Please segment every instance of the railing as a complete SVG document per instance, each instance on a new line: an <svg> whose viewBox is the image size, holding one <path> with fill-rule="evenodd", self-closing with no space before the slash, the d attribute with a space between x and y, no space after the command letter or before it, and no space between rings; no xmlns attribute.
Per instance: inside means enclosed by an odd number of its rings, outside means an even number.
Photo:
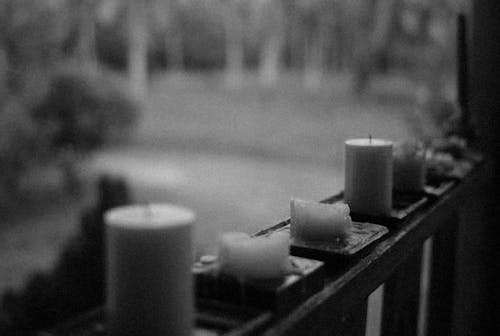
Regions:
<svg viewBox="0 0 500 336"><path fill-rule="evenodd" d="M418 211L395 229L391 229L390 234L370 247L363 254L346 265L341 267L327 263L324 289L312 296L288 314L273 321L264 328L264 335L365 335L368 296L376 289L384 283L381 335L415 335L419 334L436 335L451 335L453 326L454 301L457 258L457 242L460 234L467 234L465 230L459 230L461 213L468 210L464 205L465 197L478 197L478 187L484 175L485 164L478 166L451 190ZM432 251L430 255L430 272L429 287L421 296L421 272L429 270L421 267L424 242L432 236ZM425 309L421 309L420 299L424 299ZM424 312L426 316L418 316Z"/></svg>
<svg viewBox="0 0 500 336"><path fill-rule="evenodd" d="M470 210L464 201L468 198L478 200L481 188L487 177L488 165L484 162L476 165L467 175L438 197L434 197L396 226L391 225L390 233L341 263L326 263L322 274L324 287L285 313L276 313L271 309L247 309L243 307L226 306L220 303L204 305L202 299L198 302L197 325L206 327L211 330L217 330L216 334L233 335L365 335L367 330L368 297L383 284L382 298L382 308L375 312L381 317L380 330L381 335L453 335L458 327L454 322L456 292L461 289L456 287L457 269L467 272L467 267L457 267L462 262L457 243L467 235L467 227L476 223L465 223L459 219L465 211L470 218ZM104 316L101 309L55 329L50 335L81 335L92 335L88 327L103 322ZM324 201L331 202L335 196Z"/></svg>

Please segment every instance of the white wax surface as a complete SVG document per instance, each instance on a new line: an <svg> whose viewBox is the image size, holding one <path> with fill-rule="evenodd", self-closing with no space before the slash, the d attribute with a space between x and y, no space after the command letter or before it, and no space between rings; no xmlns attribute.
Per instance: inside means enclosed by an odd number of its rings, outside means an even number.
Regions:
<svg viewBox="0 0 500 336"><path fill-rule="evenodd" d="M149 336L172 335L192 335L194 312L193 289L191 267L193 259L192 242L192 229L195 219L194 213L190 210L181 207L165 204L156 204L147 206L131 206L112 209L105 214L107 247L107 310L110 326L110 335L115 336L142 335Z"/></svg>
<svg viewBox="0 0 500 336"><path fill-rule="evenodd" d="M349 146L359 146L360 148L373 147L391 147L392 149L393 144L392 142L387 140L375 138L370 139L368 138L361 138L357 139L352 139L346 140L345 144Z"/></svg>
<svg viewBox="0 0 500 336"><path fill-rule="evenodd" d="M137 229L141 230L146 229L164 228L168 226L180 226L194 222L195 217L194 213L187 209L177 206L165 204L151 204L149 205L134 205L116 208L106 214L106 221L108 225L117 226L132 229Z"/></svg>
<svg viewBox="0 0 500 336"><path fill-rule="evenodd" d="M230 232L222 235L219 240L219 252L218 256L222 272L228 274L241 278L266 279L282 277L288 271L289 261L289 235L284 233L275 233L269 236L257 237L251 237L246 233Z"/></svg>
<svg viewBox="0 0 500 336"><path fill-rule="evenodd" d="M386 215L390 214L392 207L393 169L392 153L393 145L390 141L379 139L354 139L345 141L345 200L353 212L374 215Z"/></svg>
<svg viewBox="0 0 500 336"><path fill-rule="evenodd" d="M348 205L342 203L336 204L323 204L316 202L292 199L290 204L291 208L291 230L293 237L305 241L332 241L346 238L349 234L352 227L352 221L349 215L350 210Z"/></svg>

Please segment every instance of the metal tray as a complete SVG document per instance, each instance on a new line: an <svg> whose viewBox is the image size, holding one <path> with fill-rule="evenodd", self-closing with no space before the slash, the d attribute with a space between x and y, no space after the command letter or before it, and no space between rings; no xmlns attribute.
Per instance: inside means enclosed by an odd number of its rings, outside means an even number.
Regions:
<svg viewBox="0 0 500 336"><path fill-rule="evenodd" d="M320 261L291 256L290 259L294 269L293 273L278 279L260 280L250 279L242 280L228 275L220 274L216 268L211 265L204 265L198 262L193 268L193 272L195 276L196 298L209 299L244 306L258 307L271 310L276 314L283 314L291 309L308 297L322 289L324 284L323 279L323 267L324 263Z"/></svg>
<svg viewBox="0 0 500 336"><path fill-rule="evenodd" d="M363 249L389 232L387 227L371 223L367 223L353 222L353 229L351 235L345 240L338 240L330 242L319 242L303 241L293 238L291 240L291 254L303 257L326 261L327 262L343 260L347 260ZM283 231L290 232L290 224L285 222L280 224L260 233L267 234L274 232Z"/></svg>
<svg viewBox="0 0 500 336"><path fill-rule="evenodd" d="M413 214L422 207L428 203L429 199L428 195L422 194L404 193L394 192L393 197L393 208L389 216L377 216L351 212L351 217L355 222L365 223L363 222L378 224L390 227L396 226ZM322 201L322 203L326 203L331 204L344 201L343 192Z"/></svg>

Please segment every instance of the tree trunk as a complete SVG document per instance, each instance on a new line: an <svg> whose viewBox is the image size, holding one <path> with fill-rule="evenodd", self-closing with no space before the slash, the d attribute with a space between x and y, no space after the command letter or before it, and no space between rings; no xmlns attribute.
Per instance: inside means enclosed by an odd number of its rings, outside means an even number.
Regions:
<svg viewBox="0 0 500 336"><path fill-rule="evenodd" d="M178 72L183 71L184 67L184 57L183 42L181 32L176 30L179 29L175 27L176 31L168 35L166 39L166 55L168 55L168 64L171 70Z"/></svg>
<svg viewBox="0 0 500 336"><path fill-rule="evenodd" d="M8 92L7 82L8 70L8 66L7 53L6 53L2 44L0 44L0 102L3 102Z"/></svg>
<svg viewBox="0 0 500 336"><path fill-rule="evenodd" d="M146 10L147 0L128 0L128 6L127 10L128 20L128 53L127 57L130 86L131 91L134 97L140 101L146 97L147 91L147 63L148 41L148 35Z"/></svg>
<svg viewBox="0 0 500 336"><path fill-rule="evenodd" d="M283 6L279 0L263 0L257 5L261 7L257 11L257 12L263 21L264 32L262 46L260 54L259 73L259 80L261 85L265 87L272 87L277 83L280 67L280 61L286 36L285 35L285 26L284 10Z"/></svg>
<svg viewBox="0 0 500 336"><path fill-rule="evenodd" d="M304 52L303 45L305 39L303 29L301 26L301 22L299 10L295 7L291 7L288 16L288 33L290 60L290 67L293 69L298 69L302 67L304 59L303 50Z"/></svg>
<svg viewBox="0 0 500 336"><path fill-rule="evenodd" d="M180 20L180 4L177 3L178 0L164 0L164 9L166 18L165 33L165 54L167 58L168 67L174 71L182 71L184 67L184 52L182 32L182 26Z"/></svg>
<svg viewBox="0 0 500 336"><path fill-rule="evenodd" d="M387 47L389 40L390 31L391 31L395 10L396 0L378 0L375 9L374 23L373 28L370 39L370 43L371 51L375 53L380 52Z"/></svg>
<svg viewBox="0 0 500 336"><path fill-rule="evenodd" d="M369 22L369 12L366 11L370 5L365 6L365 11L359 15L351 12L359 21L355 22L354 35L355 40L354 53L354 88L358 94L362 93L368 85L375 68L376 64L375 60L387 47L390 41L390 34L393 22L394 13L397 3L395 0L375 0L373 11L373 22ZM348 10L359 8L358 3Z"/></svg>
<svg viewBox="0 0 500 336"><path fill-rule="evenodd" d="M318 23L311 33L311 39L305 43L306 51L305 49L304 76L304 88L314 91L318 90L321 86L323 75L327 70L325 61L326 45L328 37L328 31L327 26L328 22L322 18L318 18ZM318 15L325 15L324 13L318 13Z"/></svg>
<svg viewBox="0 0 500 336"><path fill-rule="evenodd" d="M265 87L271 87L275 86L278 80L280 65L281 52L283 48L283 44L284 40L280 34L273 34L264 41L264 45L261 51L260 61L259 76L259 80L261 85Z"/></svg>
<svg viewBox="0 0 500 336"><path fill-rule="evenodd" d="M242 85L243 80L244 58L243 23L237 12L236 4L228 2L221 4L222 9L225 38L225 78L226 84L230 87L237 87Z"/></svg>
<svg viewBox="0 0 500 336"><path fill-rule="evenodd" d="M79 20L80 20L79 27L79 38L76 53L79 60L84 63L96 65L97 61L95 46L96 37L95 26L95 19L96 17L95 0L82 0L79 7L80 11Z"/></svg>

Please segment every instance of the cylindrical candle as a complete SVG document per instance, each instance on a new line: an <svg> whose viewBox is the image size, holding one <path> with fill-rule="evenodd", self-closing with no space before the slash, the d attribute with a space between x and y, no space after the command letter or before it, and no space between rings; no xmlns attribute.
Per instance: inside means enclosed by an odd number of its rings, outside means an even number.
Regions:
<svg viewBox="0 0 500 336"><path fill-rule="evenodd" d="M219 251L218 256L222 272L241 278L264 279L276 278L284 276L289 270L289 234L278 232L268 236L250 237L248 234L239 232L229 232L223 234L219 240Z"/></svg>
<svg viewBox="0 0 500 336"><path fill-rule="evenodd" d="M425 152L419 144L405 143L396 147L394 151L394 156L393 169L394 177L393 186L395 190L406 192L418 192L424 190L426 175Z"/></svg>
<svg viewBox="0 0 500 336"><path fill-rule="evenodd" d="M190 210L182 207L166 204L154 204L152 205L135 205L112 209L105 214L107 249L107 307L110 335L115 336L142 335L147 336L180 335L192 335L194 316L193 289L191 269L193 259L192 246L192 228L196 215Z"/></svg>
<svg viewBox="0 0 500 336"><path fill-rule="evenodd" d="M338 239L345 239L351 233L352 223L349 206L343 203L331 204L325 204L317 202L292 199L290 204L291 208L291 217L290 221L292 234L294 238L305 241L334 241Z"/></svg>
<svg viewBox="0 0 500 336"><path fill-rule="evenodd" d="M379 139L365 138L367 139L353 139L345 141L345 201L349 205L352 212L373 215L386 215L390 214L392 207L393 167L392 155L393 145L391 141Z"/></svg>

